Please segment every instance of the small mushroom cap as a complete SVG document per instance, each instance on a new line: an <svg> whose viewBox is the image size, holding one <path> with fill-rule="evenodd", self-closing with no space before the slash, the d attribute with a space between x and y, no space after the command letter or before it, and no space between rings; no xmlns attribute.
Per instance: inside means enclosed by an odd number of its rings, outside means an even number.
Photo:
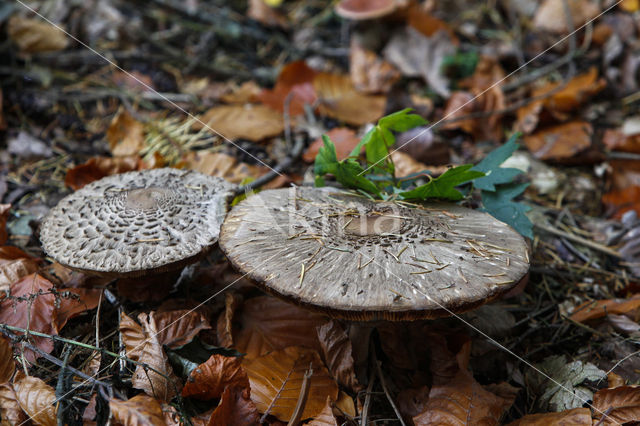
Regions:
<svg viewBox="0 0 640 426"><path fill-rule="evenodd" d="M48 255L60 263L73 269L105 276L137 276L175 269L196 260L217 241L220 227L226 213L228 200L232 197L235 186L220 178L208 176L197 172L168 168L163 168L112 175L91 183L61 200L45 217L40 227L40 238L44 249Z"/></svg>
<svg viewBox="0 0 640 426"><path fill-rule="evenodd" d="M288 189L266 190L241 202L232 209L222 226L219 245L234 266L268 292L311 309L339 318L354 320L410 320L442 317L468 310L483 304L509 291L525 276L529 268L528 247L523 237L510 227L485 213L451 204L426 204L417 208L390 202L378 202L334 189L297 187Z"/></svg>
<svg viewBox="0 0 640 426"><path fill-rule="evenodd" d="M391 14L396 8L396 0L341 0L335 7L335 12L340 16L347 19L360 20L374 19Z"/></svg>

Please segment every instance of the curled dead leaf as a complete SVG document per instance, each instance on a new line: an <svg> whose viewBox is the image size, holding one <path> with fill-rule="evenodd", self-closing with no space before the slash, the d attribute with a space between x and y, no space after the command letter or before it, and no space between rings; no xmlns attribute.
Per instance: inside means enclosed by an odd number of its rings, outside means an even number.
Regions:
<svg viewBox="0 0 640 426"><path fill-rule="evenodd" d="M594 418L599 419L603 418L601 425L614 425L625 424L635 422L640 418L640 387L636 386L621 386L613 388L602 389L594 394L593 399ZM605 417L602 413L606 413Z"/></svg>
<svg viewBox="0 0 640 426"><path fill-rule="evenodd" d="M593 131L591 124L584 121L573 121L559 125L546 128L524 138L525 143L530 152L537 158L543 160L549 160L561 162L576 161L576 156L588 150L591 146L591 138Z"/></svg>
<svg viewBox="0 0 640 426"><path fill-rule="evenodd" d="M282 114L264 105L250 104L239 105L238 103L233 105L227 105L217 106L210 109L203 114L200 119L203 122L216 133L227 139L235 140L241 138L257 142L270 137L276 136L283 132L284 128L284 124ZM193 128L200 129L203 127L201 123L196 123Z"/></svg>
<svg viewBox="0 0 640 426"><path fill-rule="evenodd" d="M205 362L196 367L190 374L188 379L183 388L182 393L184 397L194 397L198 399L207 400L221 397L225 389L230 387L249 388L249 383L247 374L243 369L241 365L241 359L236 357L228 357L218 354L214 354Z"/></svg>
<svg viewBox="0 0 640 426"><path fill-rule="evenodd" d="M288 421L293 413L300 393L305 372L312 368L313 373L309 381L309 389L305 407L301 419L317 416L324 408L328 396L335 401L338 395L338 387L323 364L316 350L292 346L282 350L274 351L259 358L243 360L243 365L247 372L251 386L251 397L261 413L270 414L283 421Z"/></svg>
<svg viewBox="0 0 640 426"><path fill-rule="evenodd" d="M258 97L261 102L280 112L287 110L291 116L299 115L304 113L304 104L313 105L317 98L313 85L313 81L317 72L311 68L303 61L297 61L285 65L278 76L276 84L272 90L263 90Z"/></svg>
<svg viewBox="0 0 640 426"><path fill-rule="evenodd" d="M13 386L17 401L22 409L35 424L43 426L57 426L56 405L57 400L54 389L39 378L27 376L14 383Z"/></svg>
<svg viewBox="0 0 640 426"><path fill-rule="evenodd" d="M201 331L210 329L212 328L207 319L202 312L195 310L188 310L174 310L158 312L154 313L155 322L158 330L157 337L161 345L165 345L171 348L175 348L186 344L192 341Z"/></svg>
<svg viewBox="0 0 640 426"><path fill-rule="evenodd" d="M356 379L354 368L354 361L352 351L352 345L347 334L338 321L332 320L317 328L318 336L327 364L332 375L340 384L355 392L357 392L362 389L362 385Z"/></svg>
<svg viewBox="0 0 640 426"><path fill-rule="evenodd" d="M139 157L135 156L128 156L126 157L93 157L83 164L77 166L67 171L65 178L65 184L75 190L77 190L94 181L110 175L137 170L139 162Z"/></svg>
<svg viewBox="0 0 640 426"><path fill-rule="evenodd" d="M144 147L144 124L135 119L126 109L121 108L112 120L106 133L106 138L109 143L111 153L115 156L136 156Z"/></svg>
<svg viewBox="0 0 640 426"><path fill-rule="evenodd" d="M166 425L161 405L157 400L144 394L139 394L126 401L115 399L109 400L109 407L114 418L117 423L125 425Z"/></svg>
<svg viewBox="0 0 640 426"><path fill-rule="evenodd" d="M54 26L37 18L25 18L18 16L13 16L9 19L8 28L8 33L13 42L15 42L23 53L31 54L32 53L58 51L66 48L69 42L69 38L60 30Z"/></svg>
<svg viewBox="0 0 640 426"><path fill-rule="evenodd" d="M354 36L350 46L350 64L349 68L351 80L358 91L369 94L374 93L384 93L388 92L396 81L401 77L400 73L394 66L371 51L363 47Z"/></svg>
<svg viewBox="0 0 640 426"><path fill-rule="evenodd" d="M613 299L593 301L586 302L575 308L570 318L572 321L583 322L593 319L601 318L609 314L628 314L637 310L640 306L640 297L636 297L629 299Z"/></svg>
<svg viewBox="0 0 640 426"><path fill-rule="evenodd" d="M229 386L223 392L218 406L210 416L207 426L227 425L228 426L248 426L260 424L260 418L258 410L256 406L249 396L250 392L248 388L242 388Z"/></svg>
<svg viewBox="0 0 640 426"><path fill-rule="evenodd" d="M21 408L18 402L13 386L9 383L0 384L0 417L2 420L3 424L15 425L22 424L27 420L27 416Z"/></svg>

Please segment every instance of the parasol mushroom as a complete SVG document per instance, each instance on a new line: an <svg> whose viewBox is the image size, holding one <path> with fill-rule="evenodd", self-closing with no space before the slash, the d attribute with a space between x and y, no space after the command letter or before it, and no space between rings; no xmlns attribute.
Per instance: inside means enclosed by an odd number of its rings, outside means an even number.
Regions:
<svg viewBox="0 0 640 426"><path fill-rule="evenodd" d="M40 238L44 249L48 255L63 265L75 270L92 274L113 277L132 277L159 273L177 269L198 259L217 241L221 222L226 214L228 202L236 186L220 178L204 175L198 172L168 168L162 168L127 173L109 176L89 184L61 200L45 217L40 227Z"/></svg>
<svg viewBox="0 0 640 426"><path fill-rule="evenodd" d="M451 204L432 203L414 207L399 202L378 202L336 189L298 187L289 189L267 190L246 199L232 209L222 226L219 245L233 265L266 291L287 300L333 317L359 321L430 319L466 311L495 299L515 287L526 276L529 267L528 248L523 237L507 225L485 213Z"/></svg>

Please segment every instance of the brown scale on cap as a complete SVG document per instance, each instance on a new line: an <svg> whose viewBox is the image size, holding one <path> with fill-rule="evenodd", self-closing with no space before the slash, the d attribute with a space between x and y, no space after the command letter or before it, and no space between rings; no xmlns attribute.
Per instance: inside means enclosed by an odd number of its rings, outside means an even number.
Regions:
<svg viewBox="0 0 640 426"><path fill-rule="evenodd" d="M525 276L529 268L528 247L523 237L507 225L485 213L451 204L430 203L417 208L390 202L378 202L329 188L295 188L264 191L241 202L228 215L221 229L220 246L234 266L267 291L290 301L335 317L356 320L409 320L441 317L468 310L492 300L514 288Z"/></svg>
<svg viewBox="0 0 640 426"><path fill-rule="evenodd" d="M176 269L195 260L217 241L220 225L227 211L227 203L232 196L235 186L220 178L208 176L195 172L168 168L164 168L113 175L92 183L66 197L48 213L41 225L41 242L48 255L60 263L73 269L104 276L138 276Z"/></svg>

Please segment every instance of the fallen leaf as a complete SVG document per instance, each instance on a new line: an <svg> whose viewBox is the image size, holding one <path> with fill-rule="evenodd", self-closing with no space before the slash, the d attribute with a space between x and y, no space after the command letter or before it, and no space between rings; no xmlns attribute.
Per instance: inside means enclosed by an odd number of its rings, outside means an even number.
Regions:
<svg viewBox="0 0 640 426"><path fill-rule="evenodd" d="M354 131L345 127L339 127L329 130L326 134L334 144L336 149L336 155L338 160L342 160L348 157L351 152L357 145L360 140ZM322 138L318 138L313 141L303 154L302 158L307 162L313 162L320 149L324 144Z"/></svg>
<svg viewBox="0 0 640 426"><path fill-rule="evenodd" d="M276 136L283 132L284 128L283 115L264 105L252 104L245 104L243 105L235 104L233 105L223 105L214 107L205 112L200 118L200 121L206 123L209 128L213 129L213 133L220 134L223 138L234 140L241 138L250 140L256 142L271 137ZM197 129L204 127L198 122L193 127Z"/></svg>
<svg viewBox="0 0 640 426"><path fill-rule="evenodd" d="M524 141L528 149L536 158L541 160L564 161L574 161L577 155L586 151L591 147L591 138L593 131L591 124L584 121L573 121L559 125L546 128L535 133L524 137Z"/></svg>
<svg viewBox="0 0 640 426"><path fill-rule="evenodd" d="M317 328L318 337L323 350L324 358L332 375L339 384L355 392L357 392L362 389L362 385L356 379L354 368L354 361L352 351L352 345L347 334L338 321L332 320Z"/></svg>
<svg viewBox="0 0 640 426"><path fill-rule="evenodd" d="M614 424L616 425L637 422L640 418L640 387L636 386L621 386L613 388L602 389L595 393L593 397L593 402L594 418L599 419L603 417L602 413L606 413L606 416L602 422L603 425L609 425Z"/></svg>
<svg viewBox="0 0 640 426"><path fill-rule="evenodd" d="M603 90L607 82L602 78L598 78L598 71L596 67L591 67L588 72L575 76L566 83L552 82L547 82L532 90L530 97L536 100L518 109L515 129L529 135L537 126L540 121L541 112L545 111L558 121L564 121L568 118L570 113L577 109L588 101L596 94Z"/></svg>
<svg viewBox="0 0 640 426"><path fill-rule="evenodd" d="M426 410L426 405L428 401L430 389L426 385L419 388L406 388L401 390L396 397L396 402L399 410L403 417L408 420L422 413Z"/></svg>
<svg viewBox="0 0 640 426"><path fill-rule="evenodd" d="M65 177L65 184L75 190L77 190L94 181L113 174L117 174L137 170L138 168L139 157L135 156L129 156L127 157L93 157L84 163L68 170Z"/></svg>
<svg viewBox="0 0 640 426"><path fill-rule="evenodd" d="M469 424L498 425L501 415L512 405L507 401L489 392L476 382L470 373L465 370L460 370L450 382L431 388L425 410L413 419L415 426L437 425L452 424L450 425Z"/></svg>
<svg viewBox="0 0 640 426"><path fill-rule="evenodd" d="M640 133L638 133L627 135L621 130L615 129L606 129L603 138L603 142L608 149L614 151L619 151L636 153L640 153Z"/></svg>
<svg viewBox="0 0 640 426"><path fill-rule="evenodd" d="M607 379L609 387L609 388L613 388L626 385L625 384L625 379L624 379L619 375L613 372L609 371L607 375Z"/></svg>
<svg viewBox="0 0 640 426"><path fill-rule="evenodd" d="M456 49L454 42L446 31L440 30L428 37L412 27L408 27L395 33L387 44L383 52L386 60L394 65L407 77L422 77L436 93L445 98L449 98L449 79L441 73L441 69L446 56L454 54Z"/></svg>
<svg viewBox="0 0 640 426"><path fill-rule="evenodd" d="M19 259L3 261L0 262L0 292L8 292L10 288L11 284L32 273L36 272L38 269L38 265L36 260L31 258L19 258Z"/></svg>
<svg viewBox="0 0 640 426"><path fill-rule="evenodd" d="M172 349L186 344L190 342L203 330L207 330L212 328L205 316L200 312L196 310L188 310L174 310L158 312L154 312L154 318L158 331L157 338L161 345L165 345Z"/></svg>
<svg viewBox="0 0 640 426"><path fill-rule="evenodd" d="M35 424L43 426L57 426L57 421L56 411L57 401L54 389L39 378L27 376L13 384L13 388L19 405L26 414Z"/></svg>
<svg viewBox="0 0 640 426"><path fill-rule="evenodd" d="M230 386L225 389L222 395L219 405L211 415L207 424L209 426L225 425L228 426L244 426L257 425L261 424L258 410L256 406L249 396L250 392L248 388L241 388Z"/></svg>
<svg viewBox="0 0 640 426"><path fill-rule="evenodd" d="M397 177L403 177L420 173L424 173L426 178L427 172L433 170L426 165L415 160L408 154L404 152L397 150L391 154L391 158L393 162L395 169L395 173Z"/></svg>
<svg viewBox="0 0 640 426"><path fill-rule="evenodd" d="M416 2L411 2L409 6L407 24L414 28L429 38L440 31L446 32L454 43L458 43L454 30L444 21L433 16L429 11L429 5L424 3L420 4Z"/></svg>
<svg viewBox="0 0 640 426"><path fill-rule="evenodd" d="M138 319L141 323L145 338L143 342L139 359L148 367L138 364L132 378L132 387L144 390L146 394L165 402L169 402L180 390L181 385L179 379L174 375L173 370L164 351L162 344L158 338L159 328L156 322L154 311L147 314L143 313L138 315Z"/></svg>
<svg viewBox="0 0 640 426"><path fill-rule="evenodd" d="M304 104L313 105L317 98L313 84L314 77L316 76L317 72L311 68L303 61L298 61L287 64L282 69L272 90L265 90L258 96L261 102L282 113L287 109L291 116L299 115L304 113Z"/></svg>
<svg viewBox="0 0 640 426"><path fill-rule="evenodd" d="M565 33L569 31L567 24L568 20L565 10L564 2L555 0L544 0L540 5L537 10L533 20L533 25L536 29L549 31L555 33ZM597 2L589 0L567 0L568 5L573 28L578 28L597 15L600 11L600 7Z"/></svg>
<svg viewBox="0 0 640 426"><path fill-rule="evenodd" d="M265 25L265 26L276 27L287 29L289 25L287 18L276 9L269 6L262 0L249 0L249 3L247 13L247 17L255 20Z"/></svg>
<svg viewBox="0 0 640 426"><path fill-rule="evenodd" d="M190 169L212 176L221 177L230 182L239 184L247 178L256 178L268 172L267 168L263 166L251 165L239 161L234 157L224 153L210 152L206 151L204 152L190 152L184 159L186 166Z"/></svg>
<svg viewBox="0 0 640 426"><path fill-rule="evenodd" d="M0 245L6 244L8 237L8 233L6 225L9 214L11 208L11 204L0 204Z"/></svg>
<svg viewBox="0 0 640 426"><path fill-rule="evenodd" d="M241 365L241 359L236 357L228 357L218 354L214 354L205 362L197 366L190 374L182 390L182 396L205 400L220 398L223 394L224 390L230 387L249 388L249 383L247 374L243 369Z"/></svg>
<svg viewBox="0 0 640 426"><path fill-rule="evenodd" d="M356 414L355 404L353 398L344 391L339 391L338 399L333 403L334 407L337 411L339 413L344 416L351 417L355 417L357 413Z"/></svg>
<svg viewBox="0 0 640 426"><path fill-rule="evenodd" d="M319 353L322 349L316 333L316 328L327 321L326 317L311 312L271 296L260 296L246 300L240 312L236 312L234 319L234 340L235 346L240 352L245 353L247 358L255 358L275 350L280 350L293 345L316 349Z"/></svg>
<svg viewBox="0 0 640 426"><path fill-rule="evenodd" d="M97 307L102 290L98 289L72 288L62 288L58 290L61 296L57 303L54 320L56 328L59 332L70 319L82 313Z"/></svg>
<svg viewBox="0 0 640 426"><path fill-rule="evenodd" d="M7 31L13 42L17 44L22 53L32 54L33 53L57 51L65 49L69 43L69 39L64 32L52 25L38 18L25 18L13 15L9 20Z"/></svg>
<svg viewBox="0 0 640 426"><path fill-rule="evenodd" d="M144 136L144 124L137 120L125 109L121 108L112 120L106 133L106 138L109 144L112 155L117 156L133 156L138 155L140 151L144 148L145 134Z"/></svg>
<svg viewBox="0 0 640 426"><path fill-rule="evenodd" d="M219 315L216 329L217 342L219 346L229 348L233 346L233 316L235 312L242 304L242 297L234 292L227 292L225 295L225 310Z"/></svg>
<svg viewBox="0 0 640 426"><path fill-rule="evenodd" d="M27 416L21 408L19 404L14 390L12 385L8 383L0 384L0 418L1 416L3 426L6 424L9 425L21 425L27 421Z"/></svg>
<svg viewBox="0 0 640 426"><path fill-rule="evenodd" d="M141 93L147 91L151 91L155 90L152 78L148 75L146 75L136 70L131 70L127 72L123 72L119 70L114 70L111 76L111 80L119 87L125 90Z"/></svg>
<svg viewBox="0 0 640 426"><path fill-rule="evenodd" d="M165 425L164 415L160 403L155 399L149 396L143 394L139 394L126 401L119 400L114 398L109 401L109 408L115 420L118 424L129 425Z"/></svg>
<svg viewBox="0 0 640 426"><path fill-rule="evenodd" d="M307 423L305 423L309 426L338 426L337 421L333 413L333 404L331 398L327 397L326 403L323 409L314 419Z"/></svg>
<svg viewBox="0 0 640 426"><path fill-rule="evenodd" d="M640 8L640 0L622 0L619 6L624 11L632 13L638 11Z"/></svg>
<svg viewBox="0 0 640 426"><path fill-rule="evenodd" d="M353 84L356 89L361 92L370 94L375 93L384 93L388 92L396 81L401 77L400 73L393 65L379 57L372 51L365 48L359 43L355 37L352 37L350 48L350 63L349 67L350 75Z"/></svg>
<svg viewBox="0 0 640 426"><path fill-rule="evenodd" d="M243 83L239 86L235 85L230 86L230 92L220 96L220 98L223 102L231 104L238 104L253 103L259 100L258 96L263 90L255 82L250 80Z"/></svg>
<svg viewBox="0 0 640 426"><path fill-rule="evenodd" d="M628 314L636 311L640 306L640 297L635 297L630 299L611 299L586 302L575 308L570 318L573 321L579 322L581 323L590 320L604 317L608 314Z"/></svg>
<svg viewBox="0 0 640 426"><path fill-rule="evenodd" d="M316 75L313 81L313 86L318 97L317 104L319 113L329 116L353 125L362 125L375 122L384 115L386 103L386 97L381 95L366 95L358 92L348 76L339 74L327 73L322 72Z"/></svg>
<svg viewBox="0 0 640 426"><path fill-rule="evenodd" d="M119 330L122 336L123 342L125 346L125 352L127 357L135 361L139 360L144 346L146 337L143 328L129 316L122 312L120 317Z"/></svg>
<svg viewBox="0 0 640 426"><path fill-rule="evenodd" d="M587 408L574 408L574 409L557 412L534 414L530 414L508 424L507 426L566 426L570 425L581 426L591 426L592 424L591 411Z"/></svg>
<svg viewBox="0 0 640 426"><path fill-rule="evenodd" d="M37 273L33 273L24 277L10 286L10 298L6 298L0 302L0 323L31 330L50 335L56 335L57 331L53 320L55 313L55 297L49 290L54 287L52 283ZM53 343L51 339L43 337L31 336L30 338L36 347L47 353L53 351ZM25 348L25 356L30 361L34 361L39 355Z"/></svg>
<svg viewBox="0 0 640 426"><path fill-rule="evenodd" d="M275 351L258 358L244 360L243 365L247 372L251 386L251 397L260 412L272 415L283 421L289 421L294 411L300 393L305 372L311 368L314 372L309 380L308 396L304 410L300 418L304 419L317 416L323 409L328 396L334 401L338 395L338 387L324 366L317 352L313 350L294 346Z"/></svg>
<svg viewBox="0 0 640 426"><path fill-rule="evenodd" d="M15 362L13 358L13 350L8 340L2 336L0 339L0 384L4 383L9 382L12 377L15 370Z"/></svg>

